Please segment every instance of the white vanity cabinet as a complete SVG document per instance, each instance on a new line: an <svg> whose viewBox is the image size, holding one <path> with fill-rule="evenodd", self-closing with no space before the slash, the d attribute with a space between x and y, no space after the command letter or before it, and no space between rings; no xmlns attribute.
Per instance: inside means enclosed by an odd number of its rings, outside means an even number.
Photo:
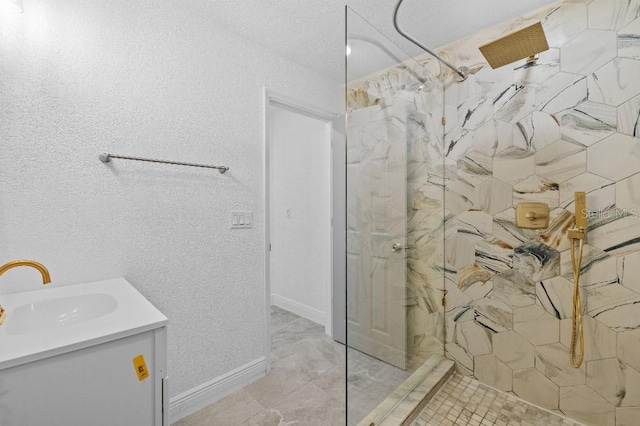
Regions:
<svg viewBox="0 0 640 426"><path fill-rule="evenodd" d="M168 426L168 401L163 411L163 395L167 398L166 324L168 320L125 281L121 279L103 286L89 287L96 283L85 284L87 290L104 292L118 290L113 296L119 301L114 311L102 317L59 326L41 333L10 334L10 326L0 333L0 426ZM37 353L26 353L19 357L1 359L7 344L37 347L38 339L43 350ZM7 310L7 320L1 328L10 325L12 307L24 306L23 300L16 301L14 295L3 296L2 302ZM122 310L132 309L128 314ZM142 357L144 365L140 370ZM63 343L62 347L54 342Z"/></svg>

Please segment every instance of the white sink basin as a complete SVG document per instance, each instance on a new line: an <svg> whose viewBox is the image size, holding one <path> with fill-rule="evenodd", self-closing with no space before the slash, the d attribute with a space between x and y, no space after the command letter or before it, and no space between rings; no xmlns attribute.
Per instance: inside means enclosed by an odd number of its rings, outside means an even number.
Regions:
<svg viewBox="0 0 640 426"><path fill-rule="evenodd" d="M46 331L87 321L104 316L112 312L117 308L118 302L113 296L103 293L94 293L50 299L22 305L15 308L7 325L7 334L27 334Z"/></svg>
<svg viewBox="0 0 640 426"><path fill-rule="evenodd" d="M47 286L39 290L7 294L0 294L0 302L6 311L5 321L0 327L0 378L5 369L138 334L166 325L167 319L129 283L122 278L65 286ZM1 403L0 406L0 424L4 424L2 420Z"/></svg>

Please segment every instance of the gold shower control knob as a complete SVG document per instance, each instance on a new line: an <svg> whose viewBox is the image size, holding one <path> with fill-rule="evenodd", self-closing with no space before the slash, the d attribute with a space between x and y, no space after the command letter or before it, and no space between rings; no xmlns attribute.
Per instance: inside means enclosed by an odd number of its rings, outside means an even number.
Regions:
<svg viewBox="0 0 640 426"><path fill-rule="evenodd" d="M516 207L516 222L518 227L529 229L544 229L548 227L549 217L549 209L547 203L535 202L521 202Z"/></svg>
<svg viewBox="0 0 640 426"><path fill-rule="evenodd" d="M536 219L546 218L549 216L545 214L538 214L532 211L525 213L525 217L532 221Z"/></svg>

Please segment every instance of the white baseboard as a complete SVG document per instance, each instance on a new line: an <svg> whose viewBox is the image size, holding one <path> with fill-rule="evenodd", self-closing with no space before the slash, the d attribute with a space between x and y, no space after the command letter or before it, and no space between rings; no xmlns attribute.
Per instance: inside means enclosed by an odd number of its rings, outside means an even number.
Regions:
<svg viewBox="0 0 640 426"><path fill-rule="evenodd" d="M169 403L169 413L170 423L175 422L236 391L242 388L248 384L262 377L266 374L266 359L263 357L238 368L228 373L173 397Z"/></svg>
<svg viewBox="0 0 640 426"><path fill-rule="evenodd" d="M279 295L273 294L271 296L271 303L276 306L324 326L326 322L326 313L316 309Z"/></svg>

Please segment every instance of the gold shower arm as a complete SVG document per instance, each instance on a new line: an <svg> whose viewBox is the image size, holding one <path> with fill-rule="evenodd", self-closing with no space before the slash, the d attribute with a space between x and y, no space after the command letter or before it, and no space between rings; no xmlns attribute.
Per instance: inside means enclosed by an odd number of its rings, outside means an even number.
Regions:
<svg viewBox="0 0 640 426"><path fill-rule="evenodd" d="M424 45L412 36L402 30L399 26L397 21L397 17L398 11L403 0L398 0L394 9L393 19L393 23L396 30L399 34L419 47L424 50L446 66L455 72L460 77L459 81L464 81L468 77L469 71L467 67L463 66L459 68L454 65Z"/></svg>

